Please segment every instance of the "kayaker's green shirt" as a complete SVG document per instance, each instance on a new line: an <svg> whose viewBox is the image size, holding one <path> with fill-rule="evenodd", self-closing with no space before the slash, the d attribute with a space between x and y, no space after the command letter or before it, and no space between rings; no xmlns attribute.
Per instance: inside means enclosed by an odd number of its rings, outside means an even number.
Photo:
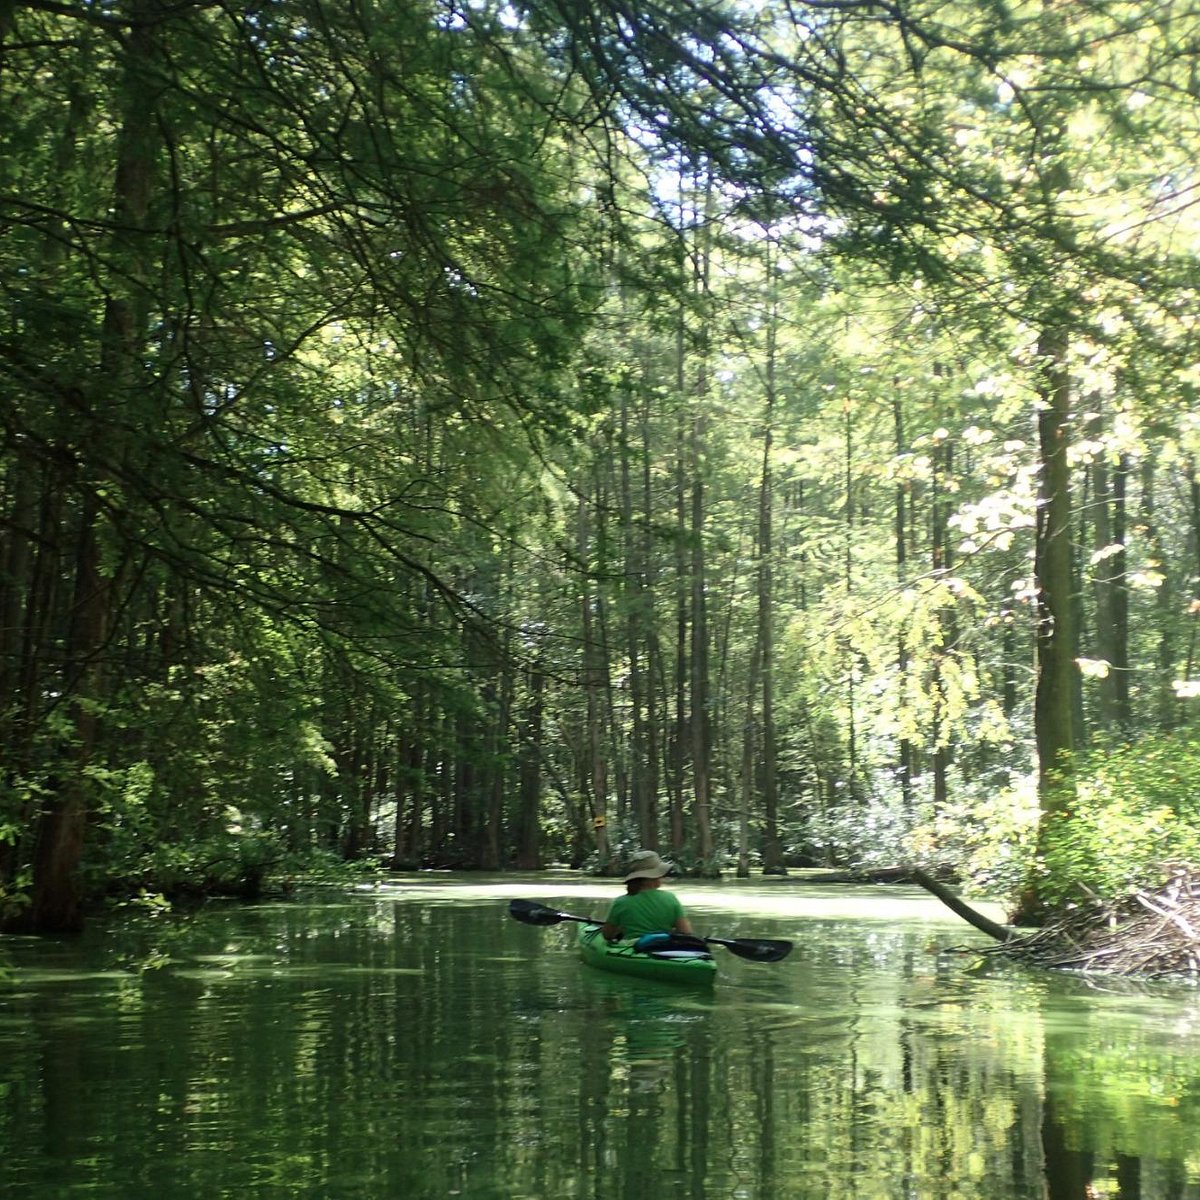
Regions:
<svg viewBox="0 0 1200 1200"><path fill-rule="evenodd" d="M682 905L674 893L658 889L647 889L632 895L622 895L612 902L607 918L608 922L622 929L622 937L629 938L652 932L669 932L683 915Z"/></svg>

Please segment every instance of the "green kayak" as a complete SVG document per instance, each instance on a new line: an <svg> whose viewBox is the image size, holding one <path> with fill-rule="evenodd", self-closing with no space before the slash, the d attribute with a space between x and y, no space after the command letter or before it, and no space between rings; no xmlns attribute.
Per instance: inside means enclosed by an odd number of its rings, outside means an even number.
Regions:
<svg viewBox="0 0 1200 1200"><path fill-rule="evenodd" d="M600 926L595 924L580 925L578 942L581 955L585 963L603 970L649 979L695 986L709 986L714 982L717 968L711 954L704 948L671 948L669 935L662 935L665 948L656 950L634 948L648 939L625 940L609 943L600 935Z"/></svg>

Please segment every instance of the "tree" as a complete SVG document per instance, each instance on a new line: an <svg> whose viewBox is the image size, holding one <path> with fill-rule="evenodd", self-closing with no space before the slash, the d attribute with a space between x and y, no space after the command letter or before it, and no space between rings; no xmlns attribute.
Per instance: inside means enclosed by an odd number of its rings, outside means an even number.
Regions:
<svg viewBox="0 0 1200 1200"><path fill-rule="evenodd" d="M8 219L19 234L5 245L5 275L15 279L3 356L14 403L3 427L9 524L3 555L16 568L7 602L6 669L24 674L24 708L5 715L18 737L6 753L7 811L16 821L4 886L32 870L30 927L72 927L79 921L78 863L103 772L137 757L136 737L121 731L116 650L132 616L147 622L197 593L263 609L307 638L403 665L430 651L401 579L424 582L458 625L474 616L431 550L456 532L461 472L447 489L421 473L423 421L457 408L433 453L475 455L500 432L525 441L558 420L552 381L583 313L580 264L566 254L574 211L544 117L545 86L534 58L520 59L520 90L501 112L489 99L519 65L500 47L495 13L464 29L427 12L373 13L317 5L269 6L252 14L135 0L103 11L16 10L4 45ZM335 769L357 846L384 748L360 741L369 708L336 721ZM216 650L195 625L197 658ZM220 813L219 795L197 801ZM559 243L564 253L530 254Z"/></svg>
<svg viewBox="0 0 1200 1200"><path fill-rule="evenodd" d="M1193 666L1197 435L1177 412L1196 387L1190 345L1197 223L1187 203L1196 135L1188 54L1199 16L1188 7L940 4L740 6L677 0L375 9L340 3L267 4L251 11L128 0L102 7L11 6L0 18L1 177L4 406L0 424L0 890L34 901L18 918L42 929L77 923L89 846L123 880L202 875L254 837L275 847L458 865L585 861L599 817L604 870L631 844L665 844L689 866L889 855L985 855L984 827L1023 837L1022 780L1037 775L1044 828L1063 823L1078 744L1184 722Z"/></svg>

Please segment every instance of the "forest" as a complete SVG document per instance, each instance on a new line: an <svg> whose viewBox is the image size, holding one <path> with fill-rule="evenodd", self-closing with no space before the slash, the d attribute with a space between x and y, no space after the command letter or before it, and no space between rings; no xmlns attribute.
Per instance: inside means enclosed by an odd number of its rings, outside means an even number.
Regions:
<svg viewBox="0 0 1200 1200"><path fill-rule="evenodd" d="M0 36L0 924L37 933L76 929L97 900L255 892L266 877L339 865L533 871L553 862L608 874L632 847L658 848L697 876L914 863L1004 897L1029 918L1089 895L1118 897L1200 860L1200 478L1200 306L1200 6L1189 0L274 0L2 0Z"/></svg>

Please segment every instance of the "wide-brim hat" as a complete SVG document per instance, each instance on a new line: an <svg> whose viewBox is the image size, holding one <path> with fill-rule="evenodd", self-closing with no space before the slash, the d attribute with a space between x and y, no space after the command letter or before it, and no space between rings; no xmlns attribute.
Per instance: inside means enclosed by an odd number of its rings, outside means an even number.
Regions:
<svg viewBox="0 0 1200 1200"><path fill-rule="evenodd" d="M673 868L673 864L662 859L655 851L639 851L632 856L629 863L629 871L624 878L626 882L636 879L645 878L651 879L666 876Z"/></svg>

